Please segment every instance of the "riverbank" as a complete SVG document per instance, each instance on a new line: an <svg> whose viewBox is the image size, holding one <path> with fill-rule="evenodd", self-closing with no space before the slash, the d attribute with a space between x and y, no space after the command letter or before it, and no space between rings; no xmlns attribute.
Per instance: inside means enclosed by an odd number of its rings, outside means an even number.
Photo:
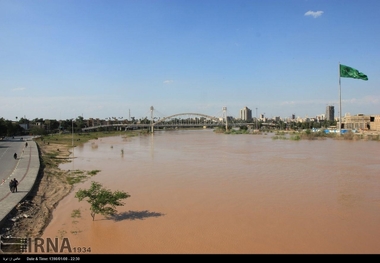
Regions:
<svg viewBox="0 0 380 263"><path fill-rule="evenodd" d="M0 234L4 236L19 237L40 237L52 219L52 213L62 199L70 193L75 183L85 180L92 174L85 171L64 171L59 169L59 165L66 162L71 162L71 148L85 143L91 140L96 140L99 138L120 135L120 132L95 132L97 133L76 134L73 136L70 134L60 134L43 136L36 139L39 151L41 166L34 186L28 197L22 202L18 204L15 210L11 215L14 220L9 220L3 227ZM132 131L125 133L124 131L123 136L129 137L143 135L145 131Z"/></svg>

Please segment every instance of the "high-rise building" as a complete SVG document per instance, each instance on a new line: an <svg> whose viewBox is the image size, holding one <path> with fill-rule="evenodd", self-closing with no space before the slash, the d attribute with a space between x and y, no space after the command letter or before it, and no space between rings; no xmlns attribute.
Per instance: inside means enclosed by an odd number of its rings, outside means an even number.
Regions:
<svg viewBox="0 0 380 263"><path fill-rule="evenodd" d="M331 121L335 120L334 119L334 106L327 106L326 109L326 114L325 116L326 120Z"/></svg>
<svg viewBox="0 0 380 263"><path fill-rule="evenodd" d="M243 120L249 121L252 120L252 110L247 107L244 107L244 108L240 110L240 119Z"/></svg>

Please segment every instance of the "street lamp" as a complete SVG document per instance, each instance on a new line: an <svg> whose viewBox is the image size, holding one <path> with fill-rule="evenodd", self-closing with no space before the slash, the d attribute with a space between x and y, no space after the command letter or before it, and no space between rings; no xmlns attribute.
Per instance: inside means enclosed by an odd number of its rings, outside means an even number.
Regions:
<svg viewBox="0 0 380 263"><path fill-rule="evenodd" d="M73 136L74 132L73 127L74 117L72 120L72 149L73 153L72 151L73 157L72 156L73 159L72 164L73 166L72 170L76 170L74 168L74 157L75 159L74 155L75 157L74 150Z"/></svg>
<svg viewBox="0 0 380 263"><path fill-rule="evenodd" d="M72 148L73 146L73 123L74 119L72 119Z"/></svg>
<svg viewBox="0 0 380 263"><path fill-rule="evenodd" d="M118 117L120 124L120 136L121 134L123 123L123 117Z"/></svg>
<svg viewBox="0 0 380 263"><path fill-rule="evenodd" d="M258 122L257 117L257 112L258 108L256 106L256 129L257 131L257 126Z"/></svg>

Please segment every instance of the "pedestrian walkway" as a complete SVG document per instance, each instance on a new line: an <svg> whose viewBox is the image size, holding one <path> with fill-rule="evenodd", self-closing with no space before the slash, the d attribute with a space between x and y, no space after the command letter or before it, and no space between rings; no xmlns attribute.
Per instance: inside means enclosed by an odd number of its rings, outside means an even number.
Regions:
<svg viewBox="0 0 380 263"><path fill-rule="evenodd" d="M20 156L18 156L17 164L13 172L8 178L1 182L0 189L0 227L2 227L7 221L12 219L8 216L18 204L26 198L32 189L38 175L40 164L38 149L36 142L32 140L27 140L28 145L24 147L24 149ZM9 181L14 178L17 179L19 183L17 188L17 192L11 193L9 186Z"/></svg>

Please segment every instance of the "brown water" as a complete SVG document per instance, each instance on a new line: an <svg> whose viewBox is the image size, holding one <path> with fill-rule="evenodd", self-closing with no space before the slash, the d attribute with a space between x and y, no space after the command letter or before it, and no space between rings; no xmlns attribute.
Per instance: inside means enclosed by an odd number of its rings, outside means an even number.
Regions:
<svg viewBox="0 0 380 263"><path fill-rule="evenodd" d="M272 140L271 135L234 135L216 134L210 130L189 131L179 130L175 131L157 132L153 135L124 139L120 136L100 139L75 148L75 162L60 166L64 169L102 170L83 184L78 184L72 193L60 202L53 215L53 219L42 238L68 237L72 247L91 247L91 252L100 254L159 253L240 253L380 253L380 142L358 141L338 141L334 140L310 141ZM113 220L97 214L93 222L87 202L78 202L74 195L79 188L88 188L92 180L99 182L111 190L123 190L131 195L118 210L119 215ZM75 218L71 216L74 209L81 209L81 218Z"/></svg>

